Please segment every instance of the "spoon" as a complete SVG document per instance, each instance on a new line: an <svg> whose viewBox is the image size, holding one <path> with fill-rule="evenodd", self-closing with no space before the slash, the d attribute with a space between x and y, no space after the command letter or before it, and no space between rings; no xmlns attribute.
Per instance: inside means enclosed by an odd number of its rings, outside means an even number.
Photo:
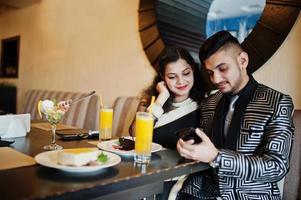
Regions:
<svg viewBox="0 0 301 200"><path fill-rule="evenodd" d="M73 101L72 99L70 104L75 103L79 101L81 101L88 97L89 97L95 94L97 92L93 91L84 96L74 100Z"/></svg>

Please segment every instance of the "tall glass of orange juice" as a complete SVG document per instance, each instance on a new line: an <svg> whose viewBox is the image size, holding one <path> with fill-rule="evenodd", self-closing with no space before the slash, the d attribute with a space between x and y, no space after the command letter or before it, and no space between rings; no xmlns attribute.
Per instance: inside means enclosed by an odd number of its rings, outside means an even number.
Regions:
<svg viewBox="0 0 301 200"><path fill-rule="evenodd" d="M152 114L147 112L137 112L136 115L136 127L135 134L136 132L135 147L135 162L140 163L149 163L151 158L151 147L153 135L153 130L154 122Z"/></svg>
<svg viewBox="0 0 301 200"><path fill-rule="evenodd" d="M100 109L99 118L99 139L102 140L110 140L112 137L112 133L113 115L113 109L110 107L103 107Z"/></svg>

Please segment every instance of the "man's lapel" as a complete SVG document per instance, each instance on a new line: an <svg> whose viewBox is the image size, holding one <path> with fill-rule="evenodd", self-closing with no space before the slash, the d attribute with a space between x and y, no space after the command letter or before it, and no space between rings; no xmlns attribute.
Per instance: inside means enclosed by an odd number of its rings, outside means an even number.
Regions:
<svg viewBox="0 0 301 200"><path fill-rule="evenodd" d="M234 150L236 150L237 142L239 138L240 133L241 125L242 124L244 119L245 111L249 103L252 99L253 95L255 92L258 85L258 83L251 77L250 81L246 87L242 92L240 96L235 105L235 109L230 126L228 131L228 135L224 142L224 148Z"/></svg>
<svg viewBox="0 0 301 200"><path fill-rule="evenodd" d="M216 147L219 148L223 148L223 130L224 120L223 122L224 116L225 111L226 113L227 106L225 105L226 103L227 98L224 94L219 101L216 107L215 113L213 118L212 127L212 137L211 139Z"/></svg>

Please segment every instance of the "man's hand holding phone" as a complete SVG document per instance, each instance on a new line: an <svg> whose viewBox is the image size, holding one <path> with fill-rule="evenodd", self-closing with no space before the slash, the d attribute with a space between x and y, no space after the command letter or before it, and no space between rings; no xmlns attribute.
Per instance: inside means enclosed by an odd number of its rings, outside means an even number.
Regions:
<svg viewBox="0 0 301 200"><path fill-rule="evenodd" d="M184 138L180 138L177 144L177 149L180 155L185 158L199 161L203 162L208 163L214 160L218 154L219 151L214 145L208 137L203 131L199 129L195 129L195 131L194 132L201 141L200 143L191 143L194 141L190 139L184 142Z"/></svg>

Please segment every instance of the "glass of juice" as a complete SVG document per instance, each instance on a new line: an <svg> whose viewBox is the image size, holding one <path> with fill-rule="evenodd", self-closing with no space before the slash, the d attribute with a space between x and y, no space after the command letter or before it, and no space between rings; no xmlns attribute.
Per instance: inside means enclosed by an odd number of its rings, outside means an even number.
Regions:
<svg viewBox="0 0 301 200"><path fill-rule="evenodd" d="M110 140L112 137L112 133L113 115L113 108L105 106L100 109L99 118L99 140Z"/></svg>
<svg viewBox="0 0 301 200"><path fill-rule="evenodd" d="M135 143L135 158L134 158L136 163L149 163L151 158L151 147L152 143L153 133L154 120L152 114L147 112L137 112L136 115L136 124L135 128L136 128L135 132L136 136Z"/></svg>

